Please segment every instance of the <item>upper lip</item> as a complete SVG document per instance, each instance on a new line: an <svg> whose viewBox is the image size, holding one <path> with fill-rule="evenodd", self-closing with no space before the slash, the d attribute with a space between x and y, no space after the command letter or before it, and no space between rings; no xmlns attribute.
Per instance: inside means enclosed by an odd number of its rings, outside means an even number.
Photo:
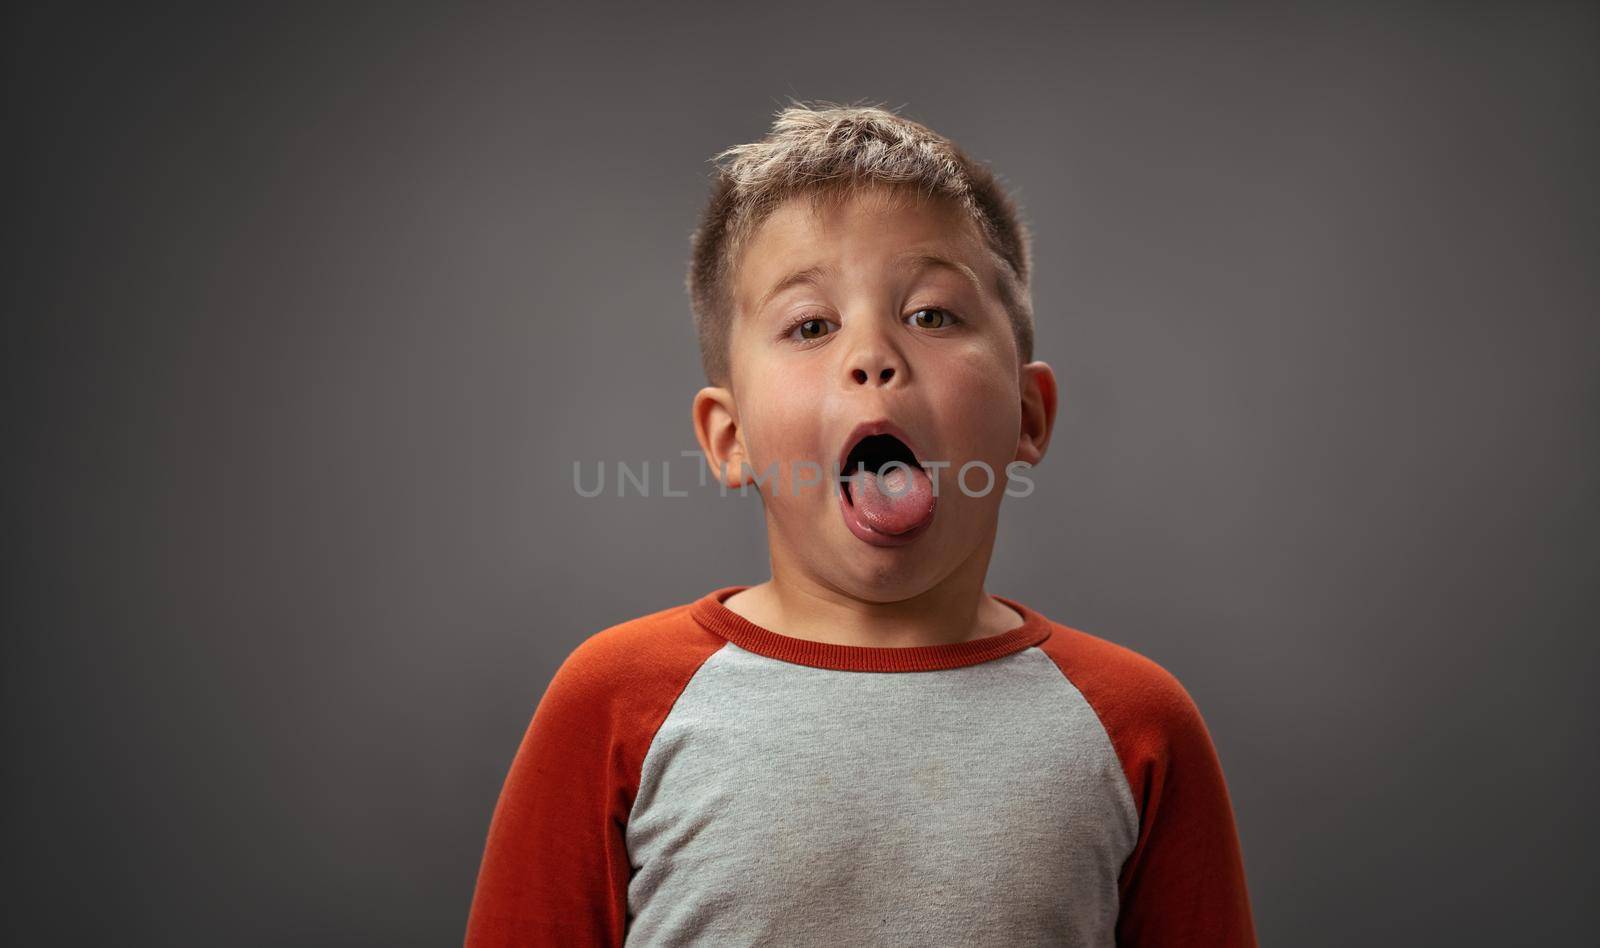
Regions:
<svg viewBox="0 0 1600 948"><path fill-rule="evenodd" d="M860 422L849 432L840 451L837 462L837 469L842 476L847 474L844 469L850 452L864 438L875 435L890 435L898 439L908 447L920 463L925 458L918 446L903 429L888 418Z"/></svg>

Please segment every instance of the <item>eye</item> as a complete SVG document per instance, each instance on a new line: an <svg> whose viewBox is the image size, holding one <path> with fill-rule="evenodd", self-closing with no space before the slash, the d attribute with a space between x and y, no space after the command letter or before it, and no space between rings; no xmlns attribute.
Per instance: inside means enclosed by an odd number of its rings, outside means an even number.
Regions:
<svg viewBox="0 0 1600 948"><path fill-rule="evenodd" d="M819 317L812 317L798 321L792 325L786 334L788 338L799 341L807 341L817 339L832 331L830 321Z"/></svg>
<svg viewBox="0 0 1600 948"><path fill-rule="evenodd" d="M944 328L953 324L957 321L954 315L946 310L934 307L924 307L911 314L908 318L908 322L920 328L931 329Z"/></svg>

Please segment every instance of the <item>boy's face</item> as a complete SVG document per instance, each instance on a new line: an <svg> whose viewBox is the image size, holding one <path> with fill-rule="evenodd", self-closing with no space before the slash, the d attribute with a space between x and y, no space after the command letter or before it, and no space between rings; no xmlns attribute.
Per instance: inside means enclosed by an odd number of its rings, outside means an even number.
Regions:
<svg viewBox="0 0 1600 948"><path fill-rule="evenodd" d="M997 273L974 224L949 202L892 201L876 188L814 210L805 198L790 199L760 225L735 268L734 313L729 342L730 386L703 389L694 402L697 433L713 467L726 467L725 484L736 487L776 468L776 476L761 485L775 572L798 569L833 588L870 601L892 601L920 594L964 567L982 576L987 567L1010 461L1042 459L1055 413L1055 380L1044 362L1021 365L1011 324L996 290ZM859 424L890 422L923 464L943 465L930 472L937 497L922 507L914 483L879 479L880 518L864 517L872 487L855 482L845 498L832 476L852 447ZM956 474L970 462L981 462L995 475L992 487L983 467L972 465L960 489ZM900 535L892 532L908 521L916 526ZM891 532L870 530L873 521Z"/></svg>

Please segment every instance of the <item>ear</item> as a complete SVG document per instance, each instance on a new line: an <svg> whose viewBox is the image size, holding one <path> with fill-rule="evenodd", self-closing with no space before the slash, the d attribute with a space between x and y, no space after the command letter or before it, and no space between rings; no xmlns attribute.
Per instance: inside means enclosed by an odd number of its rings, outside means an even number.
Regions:
<svg viewBox="0 0 1600 948"><path fill-rule="evenodd" d="M696 436L708 465L720 483L729 488L741 487L744 483L747 457L739 428L736 405L730 388L706 387L698 391L692 403L692 418Z"/></svg>
<svg viewBox="0 0 1600 948"><path fill-rule="evenodd" d="M1046 363L1039 360L1022 365L1020 374L1021 404L1021 421L1016 459L1035 466L1043 459L1052 433L1057 411L1057 384L1052 368Z"/></svg>

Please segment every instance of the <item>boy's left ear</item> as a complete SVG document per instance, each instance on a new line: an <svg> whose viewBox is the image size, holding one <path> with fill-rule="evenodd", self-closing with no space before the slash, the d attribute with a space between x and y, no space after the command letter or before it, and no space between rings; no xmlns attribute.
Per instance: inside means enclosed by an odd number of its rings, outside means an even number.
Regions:
<svg viewBox="0 0 1600 948"><path fill-rule="evenodd" d="M1052 368L1042 360L1022 364L1020 377L1021 401L1021 421L1016 459L1036 466L1045 455L1055 421L1057 409L1057 384Z"/></svg>

